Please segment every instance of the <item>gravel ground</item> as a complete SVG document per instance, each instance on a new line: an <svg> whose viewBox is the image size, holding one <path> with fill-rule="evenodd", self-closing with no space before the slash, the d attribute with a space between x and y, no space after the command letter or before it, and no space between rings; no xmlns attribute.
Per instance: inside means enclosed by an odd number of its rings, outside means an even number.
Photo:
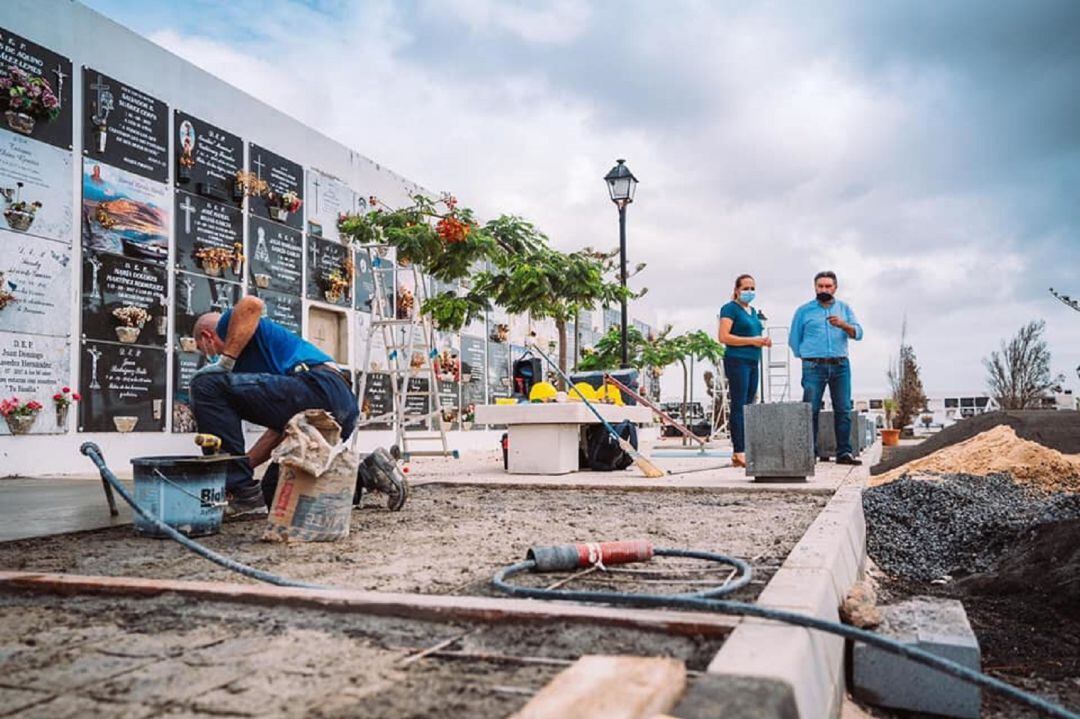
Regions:
<svg viewBox="0 0 1080 719"><path fill-rule="evenodd" d="M138 600L0 595L0 714L24 717L288 716L396 718L457 717L504 717L517 710L559 671L583 653L624 653L678 657L692 670L704 670L722 640L674 636L608 627L444 624L285 608L258 608L166 597ZM435 656L404 666L400 661L413 652L469 631L447 650L473 656ZM538 657L553 663L531 662Z"/></svg>
<svg viewBox="0 0 1080 719"><path fill-rule="evenodd" d="M890 575L917 580L928 580L983 572L990 568L1006 549L1013 545L1034 526L1054 521L1080 517L1080 494L1036 494L1022 487L1003 475L981 477L954 473L932 479L907 477L864 491L863 502L867 523L867 550L870 557Z"/></svg>
<svg viewBox="0 0 1080 719"><path fill-rule="evenodd" d="M769 578L769 569L782 561L827 501L825 496L783 492L750 494L696 490L653 492L419 486L402 512L392 513L381 507L354 511L350 538L339 542L284 545L259 541L265 521L228 521L219 534L201 539L208 547L244 563L296 579L358 589L430 593L487 593L491 576L500 567L522 559L529 546L584 541L649 538L658 546L701 549L755 560L759 582ZM0 567L6 569L237 582L252 581L195 556L172 541L136 537L128 526L111 529L0 544ZM628 591L656 590L655 584L619 584ZM757 583L739 597L751 599L762 586Z"/></svg>

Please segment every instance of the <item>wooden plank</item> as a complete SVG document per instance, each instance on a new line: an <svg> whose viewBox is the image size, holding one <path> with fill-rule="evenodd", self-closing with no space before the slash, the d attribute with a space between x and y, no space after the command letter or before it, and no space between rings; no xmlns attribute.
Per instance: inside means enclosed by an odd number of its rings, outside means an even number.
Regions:
<svg viewBox="0 0 1080 719"><path fill-rule="evenodd" d="M608 625L683 635L726 636L739 623L737 617L714 613L622 608L561 602L547 602L525 599L370 592L344 589L308 589L259 584L238 584L234 583L7 571L0 571L0 591L25 591L53 594L89 594L141 598L170 593L203 600L276 606L308 607L322 610L437 621L572 623Z"/></svg>
<svg viewBox="0 0 1080 719"><path fill-rule="evenodd" d="M578 719L650 719L671 709L685 690L686 672L683 662L672 658L621 656L589 655L582 657L543 687L512 719L562 719L569 716Z"/></svg>

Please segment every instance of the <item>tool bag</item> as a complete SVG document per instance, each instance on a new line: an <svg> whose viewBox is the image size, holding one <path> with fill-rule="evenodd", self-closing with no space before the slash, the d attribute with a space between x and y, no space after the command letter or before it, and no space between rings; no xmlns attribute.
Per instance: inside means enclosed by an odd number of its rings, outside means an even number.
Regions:
<svg viewBox="0 0 1080 719"><path fill-rule="evenodd" d="M617 441L613 438L604 425L588 425L586 432L586 468L595 471L613 471L626 469L634 462L629 454L622 449ZM611 425L615 432L636 450L638 446L638 441L636 427L630 420Z"/></svg>

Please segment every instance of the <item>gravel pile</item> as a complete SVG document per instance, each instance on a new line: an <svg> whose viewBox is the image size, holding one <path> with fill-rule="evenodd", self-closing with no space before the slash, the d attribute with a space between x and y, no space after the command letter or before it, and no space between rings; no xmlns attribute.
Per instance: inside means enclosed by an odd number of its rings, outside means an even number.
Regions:
<svg viewBox="0 0 1080 719"><path fill-rule="evenodd" d="M946 474L931 480L905 477L884 485L867 489L862 496L867 525L867 550L872 559L883 569L894 576L926 581L949 575L958 576L987 571L1005 551L1015 546L1034 527L1041 524L1080 517L1080 494L1041 494L1016 483L1007 475L976 476L964 474Z"/></svg>

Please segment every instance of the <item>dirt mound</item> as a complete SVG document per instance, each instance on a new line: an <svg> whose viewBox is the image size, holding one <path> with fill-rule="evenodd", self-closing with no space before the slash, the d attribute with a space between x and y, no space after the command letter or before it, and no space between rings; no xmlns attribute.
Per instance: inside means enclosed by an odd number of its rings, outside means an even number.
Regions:
<svg viewBox="0 0 1080 719"><path fill-rule="evenodd" d="M971 438L900 466L884 474L871 477L868 484L872 487L892 482L904 475L955 473L983 476L994 474L1009 474L1019 483L1041 490L1055 492L1080 492L1080 455L1066 455L1037 443L1019 437L1009 425L999 425Z"/></svg>
<svg viewBox="0 0 1080 719"><path fill-rule="evenodd" d="M964 579L958 585L965 591L979 594L1002 595L1021 593L1042 594L1046 601L1080 620L1080 518L1063 521L1037 525L1020 542L1003 553L990 571Z"/></svg>
<svg viewBox="0 0 1080 719"><path fill-rule="evenodd" d="M1039 525L1065 520L1080 519L1080 494L1048 494L1032 490L1004 475L978 476L955 474L939 476L933 482L907 477L878 487L868 489L862 494L867 526L867 553L880 567L892 576L926 581L946 576L962 576L989 571L999 559L1014 548Z"/></svg>
<svg viewBox="0 0 1080 719"><path fill-rule="evenodd" d="M1010 425L1018 436L1066 454L1080 453L1080 412L1055 410L1014 410L990 412L959 421L915 445L890 448L886 456L870 470L873 475L882 474L894 468L970 438L999 425Z"/></svg>

